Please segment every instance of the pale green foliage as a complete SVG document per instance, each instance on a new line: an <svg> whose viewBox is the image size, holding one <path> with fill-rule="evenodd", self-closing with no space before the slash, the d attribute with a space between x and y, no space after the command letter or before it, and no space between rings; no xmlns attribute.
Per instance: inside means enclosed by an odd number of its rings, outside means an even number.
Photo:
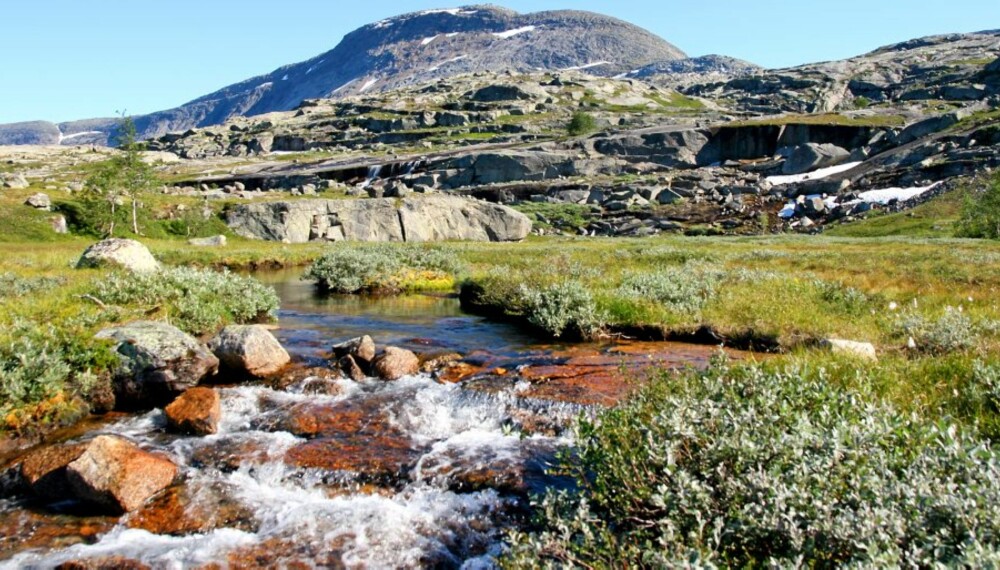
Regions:
<svg viewBox="0 0 1000 570"><path fill-rule="evenodd" d="M254 279L225 272L188 268L173 268L150 274L115 273L97 282L93 295L108 305L132 305L154 309L163 309L172 324L190 333L199 334L211 332L229 322L246 323L274 317L280 302L274 290Z"/></svg>
<svg viewBox="0 0 1000 570"><path fill-rule="evenodd" d="M973 184L977 187L970 190L970 194L963 205L960 218L956 225L958 237L1000 239L1000 173L996 173L990 180L978 180Z"/></svg>
<svg viewBox="0 0 1000 570"><path fill-rule="evenodd" d="M565 466L578 475L579 493L551 492L536 504L537 527L533 533L515 533L506 566L517 568L560 567L979 567L1000 562L1000 460L984 441L947 423L934 423L875 402L873 396L837 387L820 366L713 366L709 371L680 377L664 375L619 408L605 412L595 421L581 420L578 447ZM861 387L875 380L860 379Z"/></svg>
<svg viewBox="0 0 1000 570"><path fill-rule="evenodd" d="M537 290L523 284L519 287L518 296L520 303L524 308L526 317L529 322L557 338L569 333L577 337L588 338L593 336L603 327L603 320L598 311L594 300L588 289L577 280L565 280Z"/></svg>
<svg viewBox="0 0 1000 570"><path fill-rule="evenodd" d="M943 313L936 318L915 312L908 312L901 315L897 318L896 326L898 335L913 339L918 350L930 353L939 354L970 349L975 346L978 340L978 330L972 319L959 309L952 307L946 307Z"/></svg>
<svg viewBox="0 0 1000 570"><path fill-rule="evenodd" d="M20 297L28 294L37 293L53 289L65 283L65 278L44 276L38 277L31 277L19 276L13 273L8 272L0 274L0 298L7 297Z"/></svg>
<svg viewBox="0 0 1000 570"><path fill-rule="evenodd" d="M706 303L715 293L717 287L726 275L725 271L718 266L697 262L691 262L679 267L667 267L654 272L637 272L626 275L617 291L618 296L629 299L644 300L664 305L671 311L687 314L698 314Z"/></svg>
<svg viewBox="0 0 1000 570"><path fill-rule="evenodd" d="M305 277L314 280L324 289L338 293L379 292L396 292L401 289L408 272L428 272L439 277L453 275L461 271L462 265L453 252L442 248L399 244L338 244L314 263L306 272Z"/></svg>

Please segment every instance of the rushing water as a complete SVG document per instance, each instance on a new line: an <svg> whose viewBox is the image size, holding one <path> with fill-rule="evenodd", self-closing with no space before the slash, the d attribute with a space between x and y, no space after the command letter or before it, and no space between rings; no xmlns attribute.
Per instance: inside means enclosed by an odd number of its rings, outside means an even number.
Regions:
<svg viewBox="0 0 1000 570"><path fill-rule="evenodd" d="M0 531L9 535L0 542L0 568L53 567L65 561L120 556L159 568L288 566L370 568L407 567L492 568L503 549L505 531L524 522L527 495L572 484L547 472L558 450L572 444L567 428L578 414L594 409L592 394L616 398L615 361L648 359L645 346L543 347L515 328L462 313L455 299L425 296L374 299L316 297L310 285L286 274L261 276L275 286L284 301L276 334L296 360L314 367L324 363L331 344L368 333L381 345L404 346L420 352L448 351L470 356L470 378L449 384L423 374L390 383L373 380L357 382L323 375L300 379L289 386L247 385L220 387L223 411L219 433L202 438L167 434L162 411L119 417L77 437L84 440L105 433L126 437L147 449L167 455L181 467L180 482L144 508L119 519L80 516L23 500L0 501ZM701 362L712 352L708 349L660 344L658 356L674 365Z"/></svg>

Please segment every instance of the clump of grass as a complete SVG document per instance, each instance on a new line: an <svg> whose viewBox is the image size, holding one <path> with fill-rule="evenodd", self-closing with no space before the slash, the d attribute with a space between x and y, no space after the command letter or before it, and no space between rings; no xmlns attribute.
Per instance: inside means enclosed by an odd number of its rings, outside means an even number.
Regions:
<svg viewBox="0 0 1000 570"><path fill-rule="evenodd" d="M462 264L453 252L440 247L407 246L395 244L375 244L369 245L345 244L336 246L312 264L305 274L306 278L315 280L320 288L327 291L346 294L359 293L396 293L409 290L451 288L455 275L461 271Z"/></svg>
<svg viewBox="0 0 1000 570"><path fill-rule="evenodd" d="M1000 558L1000 458L971 430L902 413L866 394L864 386L877 383L874 370L858 370L857 390L835 386L821 364L733 366L718 362L706 372L657 378L624 405L580 422L578 449L564 459L563 467L577 476L578 492L552 491L536 502L536 527L531 533L514 533L506 564L513 568L538 568L562 565L588 567L800 567L994 566Z"/></svg>
<svg viewBox="0 0 1000 570"><path fill-rule="evenodd" d="M40 276L34 277L24 276L20 276L10 272L0 273L0 297L22 297L26 295L38 293L50 290L63 285L66 281L64 278L56 276Z"/></svg>
<svg viewBox="0 0 1000 570"><path fill-rule="evenodd" d="M209 333L230 322L245 323L274 318L280 302L274 290L250 277L245 277L226 272L188 268L173 268L150 274L116 273L101 279L94 287L92 296L107 305L143 307L149 312L162 311L170 322L179 328L193 334Z"/></svg>
<svg viewBox="0 0 1000 570"><path fill-rule="evenodd" d="M896 321L897 335L913 340L913 348L925 353L940 354L969 350L977 345L979 338L978 328L970 317L958 308L946 307L943 313L936 317L916 312L907 312L900 315Z"/></svg>

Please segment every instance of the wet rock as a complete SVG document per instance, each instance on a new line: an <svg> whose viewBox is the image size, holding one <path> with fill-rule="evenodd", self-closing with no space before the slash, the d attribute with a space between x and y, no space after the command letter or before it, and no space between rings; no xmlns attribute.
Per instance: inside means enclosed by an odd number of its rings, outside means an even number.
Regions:
<svg viewBox="0 0 1000 570"><path fill-rule="evenodd" d="M874 345L870 343L838 339L825 339L820 343L822 347L835 354L841 354L860 358L865 360L874 361L878 360L876 349Z"/></svg>
<svg viewBox="0 0 1000 570"><path fill-rule="evenodd" d="M219 528L234 528L250 532L256 532L258 524L252 510L240 502L228 496L220 486L209 485L192 488L186 485L177 485L169 488L129 516L125 524L128 528L145 530L154 534L178 536L206 533Z"/></svg>
<svg viewBox="0 0 1000 570"><path fill-rule="evenodd" d="M290 356L265 326L258 325L232 325L226 327L209 343L209 347L218 359L223 368L256 377L264 377L277 373L290 362Z"/></svg>
<svg viewBox="0 0 1000 570"><path fill-rule="evenodd" d="M67 475L66 467L80 456L86 448L85 443L75 445L62 445L46 446L29 453L21 461L20 475L22 480L30 492L40 497L50 500L62 500L71 495L71 490Z"/></svg>
<svg viewBox="0 0 1000 570"><path fill-rule="evenodd" d="M408 350L390 346L385 348L383 352L377 356L373 362L373 371L376 376L385 380L397 380L405 376L417 374L420 368L419 359L414 353Z"/></svg>
<svg viewBox="0 0 1000 570"><path fill-rule="evenodd" d="M420 371L426 373L433 373L448 367L458 362L462 359L461 355L456 353L430 354L425 357L421 357Z"/></svg>
<svg viewBox="0 0 1000 570"><path fill-rule="evenodd" d="M154 272L159 270L159 265L147 248L138 241L118 238L112 238L104 240L92 245L85 250L77 264L77 268L87 268L108 267L119 268L138 273Z"/></svg>
<svg viewBox="0 0 1000 570"><path fill-rule="evenodd" d="M169 402L180 393L196 385L205 377L216 372L219 365L218 358L194 338L173 326L161 322L140 321L100 331L95 338L115 340L119 343L115 349L120 361L114 372L114 389L117 405L121 407L146 408L158 407Z"/></svg>
<svg viewBox="0 0 1000 570"><path fill-rule="evenodd" d="M364 369L369 368L376 355L376 347L372 338L368 335L364 335L333 346L332 350L336 359L341 359L346 356L352 357L355 362Z"/></svg>
<svg viewBox="0 0 1000 570"><path fill-rule="evenodd" d="M174 431L186 434L199 435L216 434L221 416L221 405L219 393L215 389L200 387L195 387L186 391L164 409L169 428Z"/></svg>
<svg viewBox="0 0 1000 570"><path fill-rule="evenodd" d="M357 362L357 361L353 356L348 354L338 360L338 365L343 373L349 378L357 382L365 379L367 375Z"/></svg>
<svg viewBox="0 0 1000 570"><path fill-rule="evenodd" d="M151 497L171 484L177 473L177 467L166 458L146 452L126 440L113 436L99 436L87 444L84 452L66 467L68 480L77 498L116 513L130 512L138 508Z"/></svg>
<svg viewBox="0 0 1000 570"><path fill-rule="evenodd" d="M197 247L224 247L227 243L227 238L223 235L219 235L215 236L202 238L193 238L188 240L188 244Z"/></svg>
<svg viewBox="0 0 1000 570"><path fill-rule="evenodd" d="M139 561L121 556L108 556L104 557L81 559L64 562L55 567L56 570L151 570L151 567Z"/></svg>
<svg viewBox="0 0 1000 570"><path fill-rule="evenodd" d="M47 194L41 193L36 193L31 196L25 201L25 205L38 209L46 211L51 211L51 200Z"/></svg>

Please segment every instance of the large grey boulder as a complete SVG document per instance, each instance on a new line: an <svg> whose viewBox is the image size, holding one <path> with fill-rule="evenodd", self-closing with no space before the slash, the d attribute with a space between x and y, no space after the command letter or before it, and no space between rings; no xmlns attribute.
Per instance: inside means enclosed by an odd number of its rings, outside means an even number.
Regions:
<svg viewBox="0 0 1000 570"><path fill-rule="evenodd" d="M548 94L539 87L525 84L520 85L514 84L497 84L484 87L468 94L467 97L473 101L482 102L493 102L527 100L535 98L545 98Z"/></svg>
<svg viewBox="0 0 1000 570"><path fill-rule="evenodd" d="M25 205L38 209L46 211L50 211L52 206L50 197L46 194L42 193L37 193L32 195L25 201Z"/></svg>
<svg viewBox="0 0 1000 570"><path fill-rule="evenodd" d="M782 169L784 174L789 175L801 174L822 168L833 166L846 162L850 157L850 152L833 144L825 144L807 143L793 148L786 159Z"/></svg>
<svg viewBox="0 0 1000 570"><path fill-rule="evenodd" d="M288 353L266 327L259 325L232 325L226 327L210 341L208 346L219 360L223 368L257 377L265 377L277 372L291 361Z"/></svg>
<svg viewBox="0 0 1000 570"><path fill-rule="evenodd" d="M620 135L597 139L594 143L595 150L605 155L622 158L631 162L649 162L673 168L692 168L700 165L703 166L717 161L717 156L703 152L710 141L709 135L705 131L693 130L670 131Z"/></svg>
<svg viewBox="0 0 1000 570"><path fill-rule="evenodd" d="M77 263L77 268L89 268L110 267L121 268L138 273L154 272L159 270L159 265L148 249L138 241L118 238L112 238L95 243L86 249Z"/></svg>
<svg viewBox="0 0 1000 570"><path fill-rule="evenodd" d="M373 371L381 379L392 381L397 380L405 376L417 374L419 371L419 359L414 353L408 350L390 346L385 348L383 352L374 358L373 365Z"/></svg>
<svg viewBox="0 0 1000 570"><path fill-rule="evenodd" d="M218 358L194 338L173 326L162 322L139 321L102 330L95 338L112 340L118 343L115 349L120 361L114 372L114 390L118 407L142 409L156 407L165 404L184 391L197 385L202 379L217 372L219 365Z"/></svg>
<svg viewBox="0 0 1000 570"><path fill-rule="evenodd" d="M0 177L0 184L3 188L18 189L23 189L27 188L31 185L24 176L19 174L4 177Z"/></svg>
<svg viewBox="0 0 1000 570"><path fill-rule="evenodd" d="M411 197L400 200L386 198L361 200L307 200L240 205L230 210L227 220L230 228L239 235L247 238L290 243L305 243L311 241L419 242L439 240L518 241L530 234L531 221L521 213L503 206L453 196L435 195L420 197Z"/></svg>

